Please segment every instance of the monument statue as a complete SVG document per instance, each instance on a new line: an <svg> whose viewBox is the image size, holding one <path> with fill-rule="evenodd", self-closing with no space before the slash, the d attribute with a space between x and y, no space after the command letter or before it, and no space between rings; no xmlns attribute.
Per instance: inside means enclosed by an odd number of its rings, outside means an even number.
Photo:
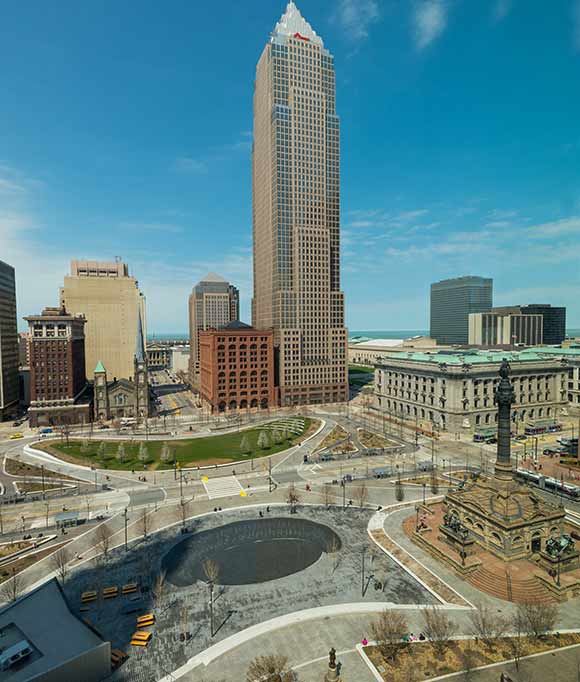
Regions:
<svg viewBox="0 0 580 682"><path fill-rule="evenodd" d="M332 670L336 668L336 651L333 647L329 652L329 666Z"/></svg>
<svg viewBox="0 0 580 682"><path fill-rule="evenodd" d="M510 380L510 365L504 357L499 371L500 381L495 396L495 401L498 406L498 425L497 456L495 468L495 475L499 478L512 478L513 474L511 462L511 407L515 400L515 393Z"/></svg>

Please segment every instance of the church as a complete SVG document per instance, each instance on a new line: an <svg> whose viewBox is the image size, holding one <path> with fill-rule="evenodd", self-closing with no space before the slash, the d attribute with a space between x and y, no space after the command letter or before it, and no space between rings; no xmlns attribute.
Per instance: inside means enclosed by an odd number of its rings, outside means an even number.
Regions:
<svg viewBox="0 0 580 682"><path fill-rule="evenodd" d="M93 405L95 421L107 421L112 419L131 418L141 419L151 416L151 400L148 382L148 370L141 316L139 316L138 329L134 359L134 371L133 378L129 379L121 378L108 381L107 371L100 360L94 371L94 396Z"/></svg>

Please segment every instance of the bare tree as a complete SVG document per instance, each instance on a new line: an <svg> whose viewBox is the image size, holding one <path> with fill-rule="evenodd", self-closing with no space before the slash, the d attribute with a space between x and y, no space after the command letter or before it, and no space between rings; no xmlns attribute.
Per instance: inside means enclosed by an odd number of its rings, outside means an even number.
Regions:
<svg viewBox="0 0 580 682"><path fill-rule="evenodd" d="M60 580L62 586L64 587L67 576L69 572L69 567L68 565L72 558L69 549L65 546L64 546L51 555L50 560L50 564Z"/></svg>
<svg viewBox="0 0 580 682"><path fill-rule="evenodd" d="M104 561L106 563L111 545L112 537L114 533L110 526L106 523L102 523L97 528L95 532L95 540L96 538L95 546L103 556Z"/></svg>
<svg viewBox="0 0 580 682"><path fill-rule="evenodd" d="M511 634L507 641L512 658L513 658L516 670L519 671L520 661L524 654L525 644L526 623L524 621L523 615L520 609L517 609L513 614L510 620L509 627Z"/></svg>
<svg viewBox="0 0 580 682"><path fill-rule="evenodd" d="M554 630L559 614L559 610L557 604L547 604L535 603L526 603L518 605L518 610L526 633L530 633L536 638L540 638L550 631Z"/></svg>
<svg viewBox="0 0 580 682"><path fill-rule="evenodd" d="M185 529L186 525L187 518L189 517L191 511L190 506L191 501L181 498L179 503L176 507L174 513L177 520L181 522L182 526L182 529Z"/></svg>
<svg viewBox="0 0 580 682"><path fill-rule="evenodd" d="M290 505L290 509L291 513L296 513L296 508L300 501L300 495L293 482L288 487L286 501Z"/></svg>
<svg viewBox="0 0 580 682"><path fill-rule="evenodd" d="M288 660L286 656L274 654L259 656L252 660L248 668L246 676L247 682L290 682L295 678L293 673L288 666Z"/></svg>
<svg viewBox="0 0 580 682"><path fill-rule="evenodd" d="M368 498L368 489L366 483L363 482L356 486L353 491L353 495L359 506L362 508L366 502Z"/></svg>
<svg viewBox="0 0 580 682"><path fill-rule="evenodd" d="M144 507L140 516L138 520L138 530L141 535L146 539L148 535L148 531L150 528L150 524L149 513L146 507Z"/></svg>
<svg viewBox="0 0 580 682"><path fill-rule="evenodd" d="M219 563L213 560L207 559L202 563L204 573L208 581L215 584L219 579L220 572L220 568Z"/></svg>
<svg viewBox="0 0 580 682"><path fill-rule="evenodd" d="M332 489L330 483L325 483L322 487L320 491L320 497L321 501L327 508L330 506L332 499Z"/></svg>
<svg viewBox="0 0 580 682"><path fill-rule="evenodd" d="M470 644L465 648L460 648L458 654L459 661L462 668L463 675L462 675L464 682L469 682L472 678L473 671L477 664L477 654L474 648Z"/></svg>
<svg viewBox="0 0 580 682"><path fill-rule="evenodd" d="M156 577L152 588L152 592L155 603L158 606L162 600L165 592L166 584L166 571L162 570Z"/></svg>
<svg viewBox="0 0 580 682"><path fill-rule="evenodd" d="M4 603L16 601L26 589L27 585L26 581L22 573L18 573L14 567L11 570L11 576L4 582L0 588L0 601Z"/></svg>
<svg viewBox="0 0 580 682"><path fill-rule="evenodd" d="M421 610L421 614L423 622L423 631L427 638L432 641L435 649L439 655L443 655L450 641L456 632L457 628L451 621L444 611L437 607L428 607Z"/></svg>
<svg viewBox="0 0 580 682"><path fill-rule="evenodd" d="M326 548L326 552L333 556L333 574L337 568L341 559L340 551L341 547L340 541L336 537L332 537L329 541Z"/></svg>
<svg viewBox="0 0 580 682"><path fill-rule="evenodd" d="M436 469L435 471L434 467L431 471L431 475L430 482L431 493L435 495L438 494L439 490L439 486Z"/></svg>
<svg viewBox="0 0 580 682"><path fill-rule="evenodd" d="M491 607L484 603L477 603L474 610L470 612L469 616L471 623L471 631L474 636L478 638L490 649L492 649L496 641L505 634L508 627L508 622L503 618L496 615Z"/></svg>
<svg viewBox="0 0 580 682"><path fill-rule="evenodd" d="M377 641L377 646L385 662L394 662L402 651L408 644L402 640L408 632L408 627L407 622L402 612L398 611L385 610L379 615L378 619L371 623L371 631L373 638Z"/></svg>
<svg viewBox="0 0 580 682"><path fill-rule="evenodd" d="M403 486L400 480L395 481L395 497L398 502L402 502L404 499L405 495Z"/></svg>

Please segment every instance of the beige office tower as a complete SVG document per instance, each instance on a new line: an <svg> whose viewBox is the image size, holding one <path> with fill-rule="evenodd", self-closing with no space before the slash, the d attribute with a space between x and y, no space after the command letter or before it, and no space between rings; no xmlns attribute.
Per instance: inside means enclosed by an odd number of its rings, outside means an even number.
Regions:
<svg viewBox="0 0 580 682"><path fill-rule="evenodd" d="M217 329L226 325L230 322L239 319L239 290L216 273L211 272L193 287L189 300L190 362L189 372L191 385L198 385L200 355L199 346L199 331L211 329Z"/></svg>
<svg viewBox="0 0 580 682"><path fill-rule="evenodd" d="M138 335L139 314L141 314L144 338L146 338L145 296L139 291L137 279L129 275L128 265L120 261L114 262L79 261L73 260L71 264L71 274L64 279L64 285L60 293L61 304L72 315L84 314L86 318L85 339L86 376L91 378L99 361L106 367L108 376L112 379L132 379L134 374L135 341Z"/></svg>
<svg viewBox="0 0 580 682"><path fill-rule="evenodd" d="M254 99L253 196L254 277L253 326L260 329L273 327L278 350L280 399L282 405L346 401L348 397L347 370L347 331L344 326L344 297L340 287L339 119L336 113L334 59L321 40L291 1L265 48L257 65Z"/></svg>

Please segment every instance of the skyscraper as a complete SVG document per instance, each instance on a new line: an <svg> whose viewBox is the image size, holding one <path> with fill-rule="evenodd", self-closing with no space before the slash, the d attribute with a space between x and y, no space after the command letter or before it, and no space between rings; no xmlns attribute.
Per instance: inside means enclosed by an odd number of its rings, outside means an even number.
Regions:
<svg viewBox="0 0 580 682"><path fill-rule="evenodd" d="M549 345L559 345L566 337L566 307L554 307L549 304L528 304L524 305L499 307L494 308L492 312L496 312L525 315L541 315L543 319L543 334L542 343Z"/></svg>
<svg viewBox="0 0 580 682"><path fill-rule="evenodd" d="M19 394L19 356L16 311L16 297L14 268L0 260L0 421L11 416L18 410Z"/></svg>
<svg viewBox="0 0 580 682"><path fill-rule="evenodd" d="M237 288L215 273L211 272L193 287L189 300L190 352L190 381L192 385L197 385L198 381L200 356L199 345L199 330L218 329L239 318L239 292Z"/></svg>
<svg viewBox="0 0 580 682"><path fill-rule="evenodd" d="M335 107L335 83L334 60L321 39L302 16L294 3L290 2L265 47L257 65L254 96L253 200L254 273L253 326L259 329L273 328L278 360L278 380L282 405L343 401L348 399L347 366L347 331L344 326L344 296L340 288L340 144L339 140L340 124Z"/></svg>
<svg viewBox="0 0 580 682"><path fill-rule="evenodd" d="M493 279L475 276L465 276L463 277L439 281L431 285L430 324L430 336L442 344L467 344L469 340L469 314L489 311L492 307L492 299Z"/></svg>
<svg viewBox="0 0 580 682"><path fill-rule="evenodd" d="M133 379L135 342L138 332L139 316L143 327L143 335L146 339L145 297L139 289L137 280L129 274L128 265L120 261L112 262L80 261L72 260L71 265L71 274L64 279L64 285L60 293L60 305L74 315L82 314L86 317L85 340L86 376L91 377L98 362L102 362L106 367L110 377Z"/></svg>

